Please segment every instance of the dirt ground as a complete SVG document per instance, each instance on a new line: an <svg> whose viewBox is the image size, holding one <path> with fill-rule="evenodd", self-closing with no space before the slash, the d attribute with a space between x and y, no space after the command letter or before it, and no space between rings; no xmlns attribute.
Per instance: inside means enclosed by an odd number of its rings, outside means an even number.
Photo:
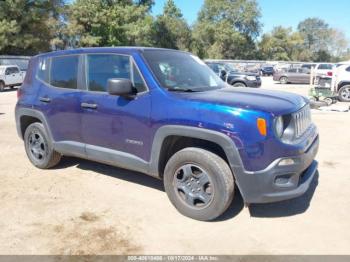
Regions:
<svg viewBox="0 0 350 262"><path fill-rule="evenodd" d="M72 158L65 158L57 168L44 171L33 167L26 157L22 141L17 136L14 119L16 91L8 91L0 94L0 254L350 254L350 135L350 113L339 113L314 111L312 116L319 128L321 140L320 149L317 158L319 162L319 172L308 192L297 199L271 204L252 205L248 208L243 207L242 200L238 194L226 215L213 222L199 222L180 215L170 203L163 189L162 182L144 175L83 160ZM279 89L305 94L308 87L301 85L292 85L284 86L272 83L271 78L263 78L263 86L272 89Z"/></svg>

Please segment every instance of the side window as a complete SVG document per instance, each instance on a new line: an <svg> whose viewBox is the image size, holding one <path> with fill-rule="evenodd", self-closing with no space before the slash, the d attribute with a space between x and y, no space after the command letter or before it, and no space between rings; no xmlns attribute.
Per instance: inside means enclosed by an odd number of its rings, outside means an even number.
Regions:
<svg viewBox="0 0 350 262"><path fill-rule="evenodd" d="M137 90L137 92L142 92L146 90L146 88L142 78L139 72L134 64L130 68L130 57L123 55L101 54L92 54L87 56L87 82L88 90L90 91L107 92L107 85L108 79L115 78L121 78L130 79Z"/></svg>
<svg viewBox="0 0 350 262"><path fill-rule="evenodd" d="M347 70L345 71L350 72L350 66L345 69Z"/></svg>
<svg viewBox="0 0 350 262"><path fill-rule="evenodd" d="M297 71L297 69L293 68L295 69L289 69L288 72L291 73L296 73Z"/></svg>
<svg viewBox="0 0 350 262"><path fill-rule="evenodd" d="M71 55L73 56L69 56L55 57L51 58L50 79L50 84L53 86L62 88L77 89L77 79L78 67L79 57L75 55Z"/></svg>
<svg viewBox="0 0 350 262"><path fill-rule="evenodd" d="M49 60L46 58L41 58L38 65L37 74L36 74L39 79L47 83L49 83Z"/></svg>
<svg viewBox="0 0 350 262"><path fill-rule="evenodd" d="M5 75L10 75L11 73L11 68L7 68L5 72Z"/></svg>
<svg viewBox="0 0 350 262"><path fill-rule="evenodd" d="M17 67L13 67L12 69L12 73L14 74L17 73L15 74L19 73L19 69Z"/></svg>

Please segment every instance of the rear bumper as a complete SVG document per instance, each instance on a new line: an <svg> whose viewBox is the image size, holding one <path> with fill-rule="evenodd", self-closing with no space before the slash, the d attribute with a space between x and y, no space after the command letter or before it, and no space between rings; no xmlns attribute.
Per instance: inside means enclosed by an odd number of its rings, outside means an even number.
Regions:
<svg viewBox="0 0 350 262"><path fill-rule="evenodd" d="M317 171L318 162L314 160L317 153L319 145L319 138L318 135L306 151L299 155L285 158L280 158L271 163L266 169L254 172L244 171L237 178L237 183L241 191L243 198L246 203L264 203L280 201L297 197L305 193L308 189ZM282 165L281 160L292 159L295 163L287 165Z"/></svg>

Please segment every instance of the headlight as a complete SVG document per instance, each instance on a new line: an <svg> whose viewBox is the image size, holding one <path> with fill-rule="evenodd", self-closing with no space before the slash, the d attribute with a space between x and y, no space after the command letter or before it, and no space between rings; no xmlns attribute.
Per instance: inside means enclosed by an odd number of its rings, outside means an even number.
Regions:
<svg viewBox="0 0 350 262"><path fill-rule="evenodd" d="M281 138L283 134L284 128L283 118L284 117L280 116L275 119L275 132L277 137Z"/></svg>
<svg viewBox="0 0 350 262"><path fill-rule="evenodd" d="M246 76L246 79L250 81L255 81L256 80L256 76Z"/></svg>

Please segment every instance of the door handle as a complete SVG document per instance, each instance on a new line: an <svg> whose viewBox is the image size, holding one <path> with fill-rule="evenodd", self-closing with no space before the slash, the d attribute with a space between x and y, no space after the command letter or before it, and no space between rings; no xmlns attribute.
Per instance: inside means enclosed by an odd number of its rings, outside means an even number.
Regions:
<svg viewBox="0 0 350 262"><path fill-rule="evenodd" d="M97 104L87 103L81 103L81 107L84 108L93 109L97 109Z"/></svg>
<svg viewBox="0 0 350 262"><path fill-rule="evenodd" d="M46 103L50 103L51 101L51 99L47 97L41 97L38 99L42 102Z"/></svg>

